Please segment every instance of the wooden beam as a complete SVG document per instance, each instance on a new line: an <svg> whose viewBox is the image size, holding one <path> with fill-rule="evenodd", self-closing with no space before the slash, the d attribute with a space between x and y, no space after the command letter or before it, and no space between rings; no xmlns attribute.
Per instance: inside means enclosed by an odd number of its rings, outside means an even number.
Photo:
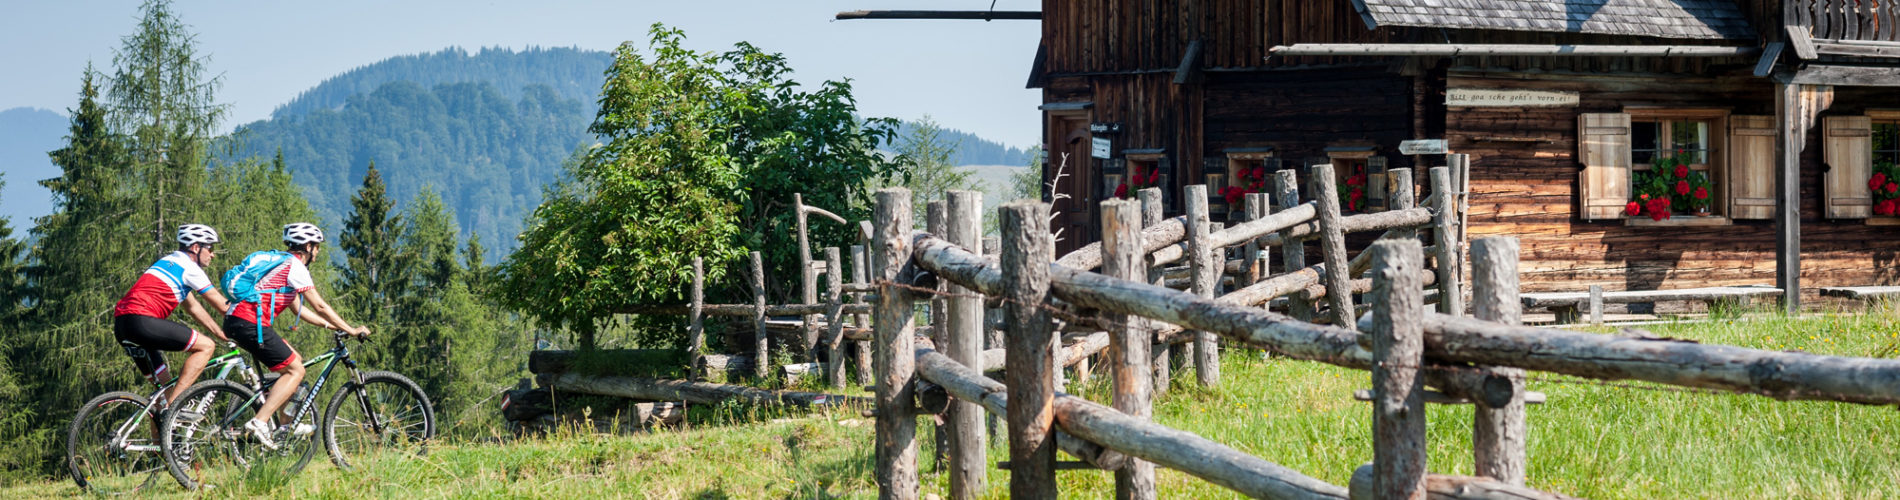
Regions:
<svg viewBox="0 0 1900 500"><path fill-rule="evenodd" d="M951 403L946 420L949 437L950 498L956 500L977 498L981 494L987 461L985 413L977 403L964 401ZM983 300L959 285L945 281L945 291L951 295L946 300L946 330L938 337L943 339L943 348L952 359L967 366L980 363L983 349ZM952 190L947 192L946 236L950 241L966 248L981 249L983 193L979 191Z"/></svg>
<svg viewBox="0 0 1900 500"><path fill-rule="evenodd" d="M1873 67L1830 65L1811 65L1794 71L1786 77L1785 83L1792 85L1832 85L1857 86L1900 87L1900 67Z"/></svg>
<svg viewBox="0 0 1900 500"><path fill-rule="evenodd" d="M1041 20L1042 16L1040 11L947 11L925 10L858 10L854 11L843 11L836 14L834 20L879 19L948 20Z"/></svg>
<svg viewBox="0 0 1900 500"><path fill-rule="evenodd" d="M1374 498L1423 498L1425 494L1423 483L1427 468L1424 386L1418 370L1424 365L1423 340L1419 320L1423 308L1421 271L1423 267L1423 249L1417 240L1379 240L1367 250L1374 254L1374 267L1367 272L1373 277L1371 327L1367 332L1372 339L1374 364L1372 368L1373 391ZM1440 194L1441 201L1453 198Z"/></svg>
<svg viewBox="0 0 1900 500"><path fill-rule="evenodd" d="M1134 315L1110 314L1103 318L1117 326L1110 331L1114 355L1107 363L1111 370L1113 390L1112 401L1115 409L1140 419L1150 419L1152 415L1152 381L1150 349L1154 336L1142 328ZM1101 202L1101 213L1104 255L1103 272L1109 276L1132 281L1145 281L1146 267L1136 245L1140 231L1140 206L1138 201L1112 199ZM1128 499L1153 499L1157 496L1153 464L1135 459L1115 473L1116 497Z"/></svg>
<svg viewBox="0 0 1900 500"><path fill-rule="evenodd" d="M857 397L810 392L765 390L745 386L674 380L611 376L594 376L565 373L542 376L547 386L560 391L659 401L685 401L690 403L711 404L733 399L753 404L791 406L803 408L833 406L871 407L871 398Z"/></svg>
<svg viewBox="0 0 1900 500"><path fill-rule="evenodd" d="M1652 57L1744 57L1759 54L1762 49L1755 47L1741 47L1686 45L1595 45L1475 44L1399 44L1303 43L1277 46L1269 49L1270 56L1408 56L1458 57L1463 56L1519 56L1574 57L1631 56Z"/></svg>
<svg viewBox="0 0 1900 500"><path fill-rule="evenodd" d="M1806 112L1801 105L1800 84L1778 83L1776 87L1777 132L1775 182L1778 201L1775 211L1776 253L1776 285L1783 290L1782 306L1787 313L1798 313L1800 297L1800 175L1801 155L1804 145L1805 128L1797 125Z"/></svg>
<svg viewBox="0 0 1900 500"><path fill-rule="evenodd" d="M1786 46L1786 42L1770 42L1764 49L1762 54L1756 65L1754 72L1754 76L1759 77L1767 77L1771 75L1776 61Z"/></svg>
<svg viewBox="0 0 1900 500"><path fill-rule="evenodd" d="M887 286L878 292L874 316L876 363L877 371L875 440L876 446L876 463L875 478L881 500L913 500L918 497L919 483L917 464L916 419L912 409L915 405L913 330L914 302L911 294ZM912 225L911 193L905 188L887 188L876 193L874 252L872 274L880 285L905 281L901 276L911 259Z"/></svg>
<svg viewBox="0 0 1900 500"><path fill-rule="evenodd" d="M1808 27L1790 24L1786 28L1788 43L1794 50L1796 57L1803 60L1813 60L1819 57Z"/></svg>
<svg viewBox="0 0 1900 500"><path fill-rule="evenodd" d="M1056 373L1051 346L1055 339L1049 310L1043 308L1052 298L1050 257L1054 242L1048 228L1048 204L1020 201L1007 204L998 209L1003 238L997 289L988 292L1001 292L1006 297L1007 351L1007 394L1012 404L1008 407L1009 456L1013 466L1010 477L1010 496L1016 498L1056 498L1057 492L1054 471L1056 461L1052 405Z"/></svg>
<svg viewBox="0 0 1900 500"><path fill-rule="evenodd" d="M1181 84L1196 83L1200 82L1201 66L1200 62L1202 57L1203 48L1201 40L1197 39L1190 42L1181 58L1181 62L1176 70L1173 84Z"/></svg>

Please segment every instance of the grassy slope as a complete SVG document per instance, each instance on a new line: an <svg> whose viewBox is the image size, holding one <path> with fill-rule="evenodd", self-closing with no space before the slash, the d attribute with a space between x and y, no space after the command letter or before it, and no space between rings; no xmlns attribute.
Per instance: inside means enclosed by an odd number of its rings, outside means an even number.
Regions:
<svg viewBox="0 0 1900 500"><path fill-rule="evenodd" d="M1785 403L1754 396L1639 390L1538 375L1530 387L1549 395L1550 403L1530 409L1529 482L1534 487L1588 498L1883 498L1900 496L1900 416L1892 408L1806 402ZM274 489L268 482L210 496L290 495L323 498L368 498L570 496L652 498L873 498L870 422L845 412L771 420L771 415L750 415L751 424L692 428L631 437L562 436L500 444L463 443L440 446L426 459L385 461L360 474L343 474L324 463ZM1193 389L1191 375L1180 379L1157 408L1157 419L1327 481L1343 484L1354 467L1370 460L1369 406L1350 400L1350 391L1369 386L1368 373L1236 353L1225 358L1223 387L1213 390ZM1890 311L1876 315L1656 326L1654 333L1706 342L1855 356L1893 355L1896 316ZM1470 474L1470 408L1434 406L1430 413L1430 468L1439 473ZM1164 498L1231 498L1237 495L1165 468L1158 475ZM1113 495L1110 473L1072 470L1060 476L1065 497L1099 498ZM0 490L0 497L65 496L75 492L70 482L50 482ZM1007 472L991 471L989 497L1006 498ZM1075 387L1092 399L1105 400L1103 376ZM925 492L944 494L942 476L925 472ZM161 492L184 496L168 484ZM715 418L701 411L697 422Z"/></svg>

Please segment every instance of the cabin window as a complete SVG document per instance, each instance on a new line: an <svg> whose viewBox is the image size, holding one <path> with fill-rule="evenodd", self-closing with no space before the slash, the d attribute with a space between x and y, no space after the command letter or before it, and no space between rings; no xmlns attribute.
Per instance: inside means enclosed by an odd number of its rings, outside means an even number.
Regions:
<svg viewBox="0 0 1900 500"><path fill-rule="evenodd" d="M1162 187L1164 193L1171 177L1170 170L1171 163L1163 151L1156 149L1130 149L1125 151L1121 162L1125 167L1109 174L1111 181L1105 184L1113 186L1112 196L1131 199L1136 198L1138 190L1153 187Z"/></svg>
<svg viewBox="0 0 1900 500"><path fill-rule="evenodd" d="M1386 204L1386 158L1376 154L1376 147L1328 147L1326 151L1334 172L1334 180L1342 213L1367 213L1385 210Z"/></svg>
<svg viewBox="0 0 1900 500"><path fill-rule="evenodd" d="M1827 217L1842 219L1865 218L1869 224L1894 225L1900 218L1900 176L1900 110L1869 110L1866 116L1839 116L1824 118L1824 156L1828 166L1824 180Z"/></svg>
<svg viewBox="0 0 1900 500"><path fill-rule="evenodd" d="M1633 225L1724 225L1734 218L1760 218L1772 215L1773 194L1754 192L1772 186L1772 116L1767 124L1759 123L1759 117L1737 117L1735 129L1730 129L1730 117L1725 110L1633 109L1626 113L1585 114L1580 116L1579 156L1585 168L1579 179L1583 219L1622 219ZM1756 204L1766 197L1767 207L1732 208L1730 202ZM1732 160L1726 147L1731 141L1744 148ZM1731 180L1748 184L1744 188L1728 185ZM1770 148L1764 155L1759 149L1762 144Z"/></svg>
<svg viewBox="0 0 1900 500"><path fill-rule="evenodd" d="M1205 175L1209 193L1210 211L1217 214L1226 213L1229 220L1239 220L1239 216L1244 216L1244 196L1248 194L1272 192L1270 178L1280 165L1271 148L1237 148L1224 151L1225 158L1210 162Z"/></svg>

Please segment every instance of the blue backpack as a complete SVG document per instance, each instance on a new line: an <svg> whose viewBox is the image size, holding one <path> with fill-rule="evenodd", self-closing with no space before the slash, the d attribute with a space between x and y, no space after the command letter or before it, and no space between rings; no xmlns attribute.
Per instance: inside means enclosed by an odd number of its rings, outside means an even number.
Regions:
<svg viewBox="0 0 1900 500"><path fill-rule="evenodd" d="M296 290L287 284L281 287L263 288L261 282L272 271L293 257L290 253L280 250L263 250L248 255L224 274L223 281L230 298L231 311L225 311L228 315L241 304L247 302L255 303L257 308L255 317L259 326L256 333L259 343L263 343L261 326L265 321L266 311L275 311L278 294L294 293ZM263 303L262 296L267 293L273 294L268 305Z"/></svg>

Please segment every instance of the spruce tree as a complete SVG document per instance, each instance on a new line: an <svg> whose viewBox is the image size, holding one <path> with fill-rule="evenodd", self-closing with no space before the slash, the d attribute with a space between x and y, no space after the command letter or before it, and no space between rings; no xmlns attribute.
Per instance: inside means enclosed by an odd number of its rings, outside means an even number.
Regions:
<svg viewBox="0 0 1900 500"><path fill-rule="evenodd" d="M10 364L10 356L0 356L0 485L5 485L38 476L42 451L53 436L50 428L36 423L37 413L26 396L22 382ZM26 245L14 236L9 218L0 218L0 326L0 341L11 346L14 337L30 331L22 326L22 305L25 298L23 267ZM4 178L0 178L0 187L4 187Z"/></svg>
<svg viewBox="0 0 1900 500"><path fill-rule="evenodd" d="M142 5L138 32L122 38L122 47L116 50L108 95L110 127L121 134L136 170L131 185L144 194L134 220L140 223L152 254L171 250L176 226L198 221L206 172L206 159L212 134L228 107L214 101L221 78L208 76L207 57L196 52L195 37L173 11L168 0L150 0Z"/></svg>
<svg viewBox="0 0 1900 500"><path fill-rule="evenodd" d="M413 259L397 245L403 223L387 194L381 175L371 161L361 187L351 201L353 209L346 217L342 231L336 237L337 244L346 257L347 265L340 270L341 280L340 289L348 307L342 311L361 323L374 326L387 324L392 318L389 312L409 291Z"/></svg>

